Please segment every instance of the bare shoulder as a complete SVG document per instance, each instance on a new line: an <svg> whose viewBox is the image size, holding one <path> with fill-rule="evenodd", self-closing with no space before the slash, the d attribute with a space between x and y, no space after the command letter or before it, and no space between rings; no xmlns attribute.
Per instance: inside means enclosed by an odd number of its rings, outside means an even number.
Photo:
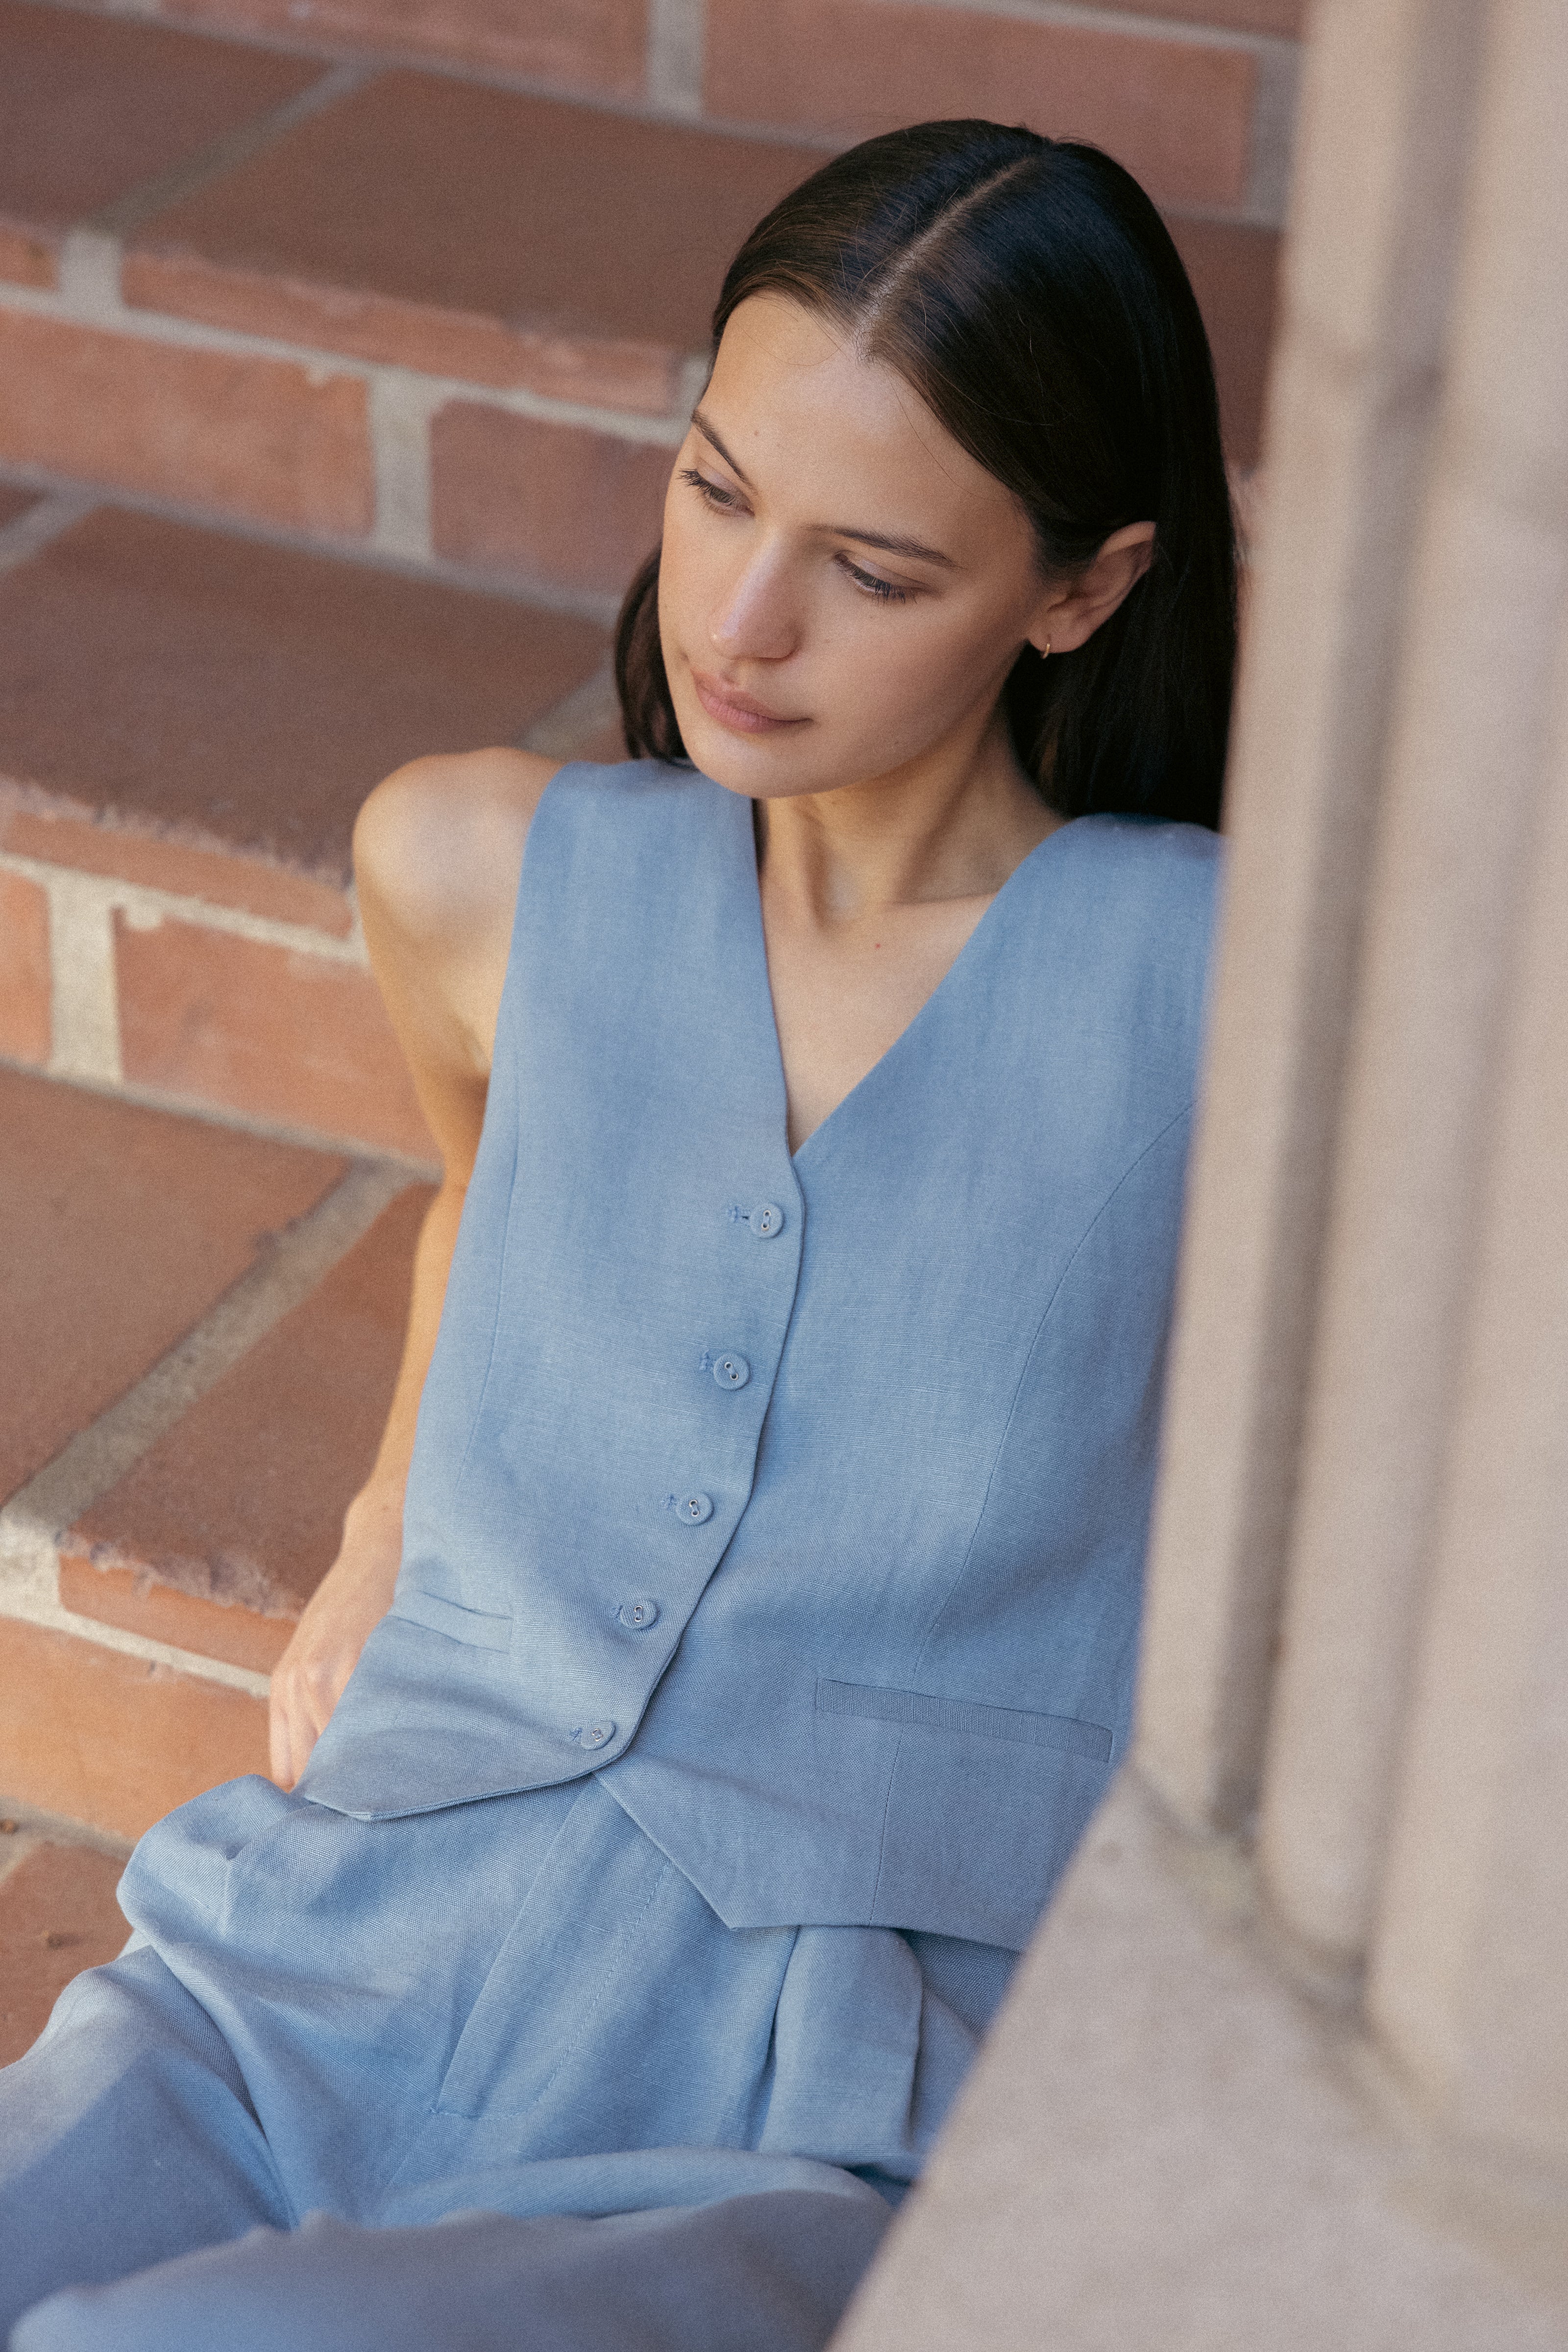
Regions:
<svg viewBox="0 0 1568 2352"><path fill-rule="evenodd" d="M421 758L395 772L372 792L361 811L354 831L354 865L366 944L381 992L448 1170L470 1164L477 1142L510 949L511 926L529 827L545 787L562 761L509 749Z"/></svg>
<svg viewBox="0 0 1568 2352"><path fill-rule="evenodd" d="M504 961L528 830L541 796L561 762L549 757L505 748L416 759L388 776L369 795L356 822L353 844L355 874L367 919L437 950L444 941L463 942L470 952L482 941L498 947Z"/></svg>

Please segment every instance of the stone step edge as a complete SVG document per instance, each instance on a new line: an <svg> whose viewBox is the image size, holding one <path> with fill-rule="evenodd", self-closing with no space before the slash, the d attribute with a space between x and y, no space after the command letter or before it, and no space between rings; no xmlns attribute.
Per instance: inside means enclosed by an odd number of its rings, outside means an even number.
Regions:
<svg viewBox="0 0 1568 2352"><path fill-rule="evenodd" d="M356 929L350 938L0 849L0 888L10 932L31 934L30 975L0 1003L0 1060L158 1108L206 1118L318 1149L392 1157L412 1176L439 1177L437 1155Z"/></svg>
<svg viewBox="0 0 1568 2352"><path fill-rule="evenodd" d="M171 1651L266 1675L277 1665L299 1621L299 1614L269 1614L238 1601L219 1601L185 1589L119 1545L94 1544L76 1529L68 1529L58 1539L58 1601L68 1614L165 1643Z"/></svg>
<svg viewBox="0 0 1568 2352"><path fill-rule="evenodd" d="M37 1528L0 1513L0 1630L19 1623L66 1635L90 1645L266 1700L270 1669L243 1664L209 1652L190 1649L72 1609L61 1600L62 1545Z"/></svg>
<svg viewBox="0 0 1568 2352"><path fill-rule="evenodd" d="M311 1295L416 1178L406 1164L383 1158L353 1161L311 1207L284 1229L257 1260L116 1399L80 1428L0 1507L0 1611L58 1607L57 1538L112 1488L211 1388Z"/></svg>
<svg viewBox="0 0 1568 2352"><path fill-rule="evenodd" d="M132 1841L163 1815L222 1780L267 1769L268 1675L79 1614L60 1603L58 1550L46 1533L16 1516L0 1513L0 1782L14 1803L63 1816L103 1835Z"/></svg>
<svg viewBox="0 0 1568 2352"><path fill-rule="evenodd" d="M755 142L820 148L825 156L843 151L843 134L805 119L791 122L710 109L705 0L648 0L640 83L577 77L510 60L458 34L398 41L390 26L356 30L312 27L291 7L288 23L242 14L227 20L214 10L162 16L153 0L53 0L53 4L89 14L133 15L205 39L297 58L318 68L322 80L226 134L108 209L139 220L270 142L304 116L375 76L397 72L432 75L582 110ZM1248 187L1231 215L1278 226L1285 204L1304 30L1227 21L1189 7L1167 14L1154 1L1131 11L1125 0L1087 0L1079 14L1084 26L1131 49L1149 38L1202 48L1243 51L1255 61L1259 77ZM940 16L1016 14L1016 0L925 0Z"/></svg>
<svg viewBox="0 0 1568 2352"><path fill-rule="evenodd" d="M437 1174L434 1148L371 971L353 889L241 849L204 846L147 828L102 823L98 812L0 775L0 902L10 950L0 1016L0 1060L161 1107L209 1115L321 1147L393 1155L421 1175ZM565 759L604 725L612 688L603 670L562 698L521 738L524 747ZM305 1069L279 1007L308 1023L313 1059L334 1046L339 1065L331 1086ZM206 1006L199 1032L177 1016L201 994Z"/></svg>
<svg viewBox="0 0 1568 2352"><path fill-rule="evenodd" d="M258 495L248 506L237 492L192 500L192 510L294 526L310 546L361 548L432 576L483 588L500 579L516 591L517 572L446 558L437 552L433 520L432 426L444 410L479 406L616 448L678 449L706 375L706 358L693 353L679 360L668 405L657 413L447 375L131 306L121 297L120 239L98 229L76 229L64 237L57 289L0 282L0 334L34 323L163 354L173 363L195 353L246 367L259 386L282 387L299 403L301 434L320 421L322 466L362 468L330 499L323 493L291 515ZM542 578L527 583L544 602L602 622L613 620L619 593L608 587ZM17 443L0 453L15 470L52 467L47 451L24 446L25 426L16 426ZM165 482L136 478L124 486L178 498L183 485L172 477ZM334 389L353 400L332 402Z"/></svg>
<svg viewBox="0 0 1568 2352"><path fill-rule="evenodd" d="M168 1766L173 1777L153 1811L126 1810L115 1795L115 1761L160 1746L164 1717L193 1711L208 1723L216 1696L227 1693L236 1739L229 1771L250 1771L266 1720L267 1672L290 1625L165 1589L174 1601L189 1601L180 1627L204 1638L216 1629L221 1647L161 1638L69 1604L74 1596L98 1600L81 1576L100 1576L69 1529L221 1376L311 1292L409 1183L409 1167L393 1159L357 1163L167 1351L0 1507L0 1785L13 1798L131 1838L195 1789L183 1784L177 1742ZM83 1785L62 1785L56 1768L32 1769L30 1748L43 1735L28 1719L28 1696L41 1673L58 1692L75 1660L99 1683L99 1701L72 1732L87 1777ZM229 1618L246 1618L251 1657L223 1655L239 1647ZM276 1644L266 1657L257 1650L257 1627Z"/></svg>
<svg viewBox="0 0 1568 2352"><path fill-rule="evenodd" d="M131 1843L175 1808L225 1780L268 1772L266 1678L156 1652L156 1646L99 1639L90 1621L68 1622L0 1609L0 1785L16 1806L61 1817L103 1836Z"/></svg>
<svg viewBox="0 0 1568 2352"><path fill-rule="evenodd" d="M149 928L172 916L369 969L352 884L296 869L247 848L199 841L133 821L123 823L83 800L52 794L0 772L0 866L34 879L58 901L60 920L71 923L74 908L118 907L132 922Z"/></svg>

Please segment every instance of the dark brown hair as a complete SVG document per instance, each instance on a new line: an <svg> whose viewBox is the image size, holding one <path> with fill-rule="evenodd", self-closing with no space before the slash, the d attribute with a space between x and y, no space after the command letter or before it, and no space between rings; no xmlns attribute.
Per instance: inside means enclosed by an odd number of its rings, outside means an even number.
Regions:
<svg viewBox="0 0 1568 2352"><path fill-rule="evenodd" d="M1071 577L1121 526L1152 519L1157 534L1150 570L1082 648L1046 660L1026 646L1006 680L1004 701L1019 761L1062 814L1123 811L1217 824L1236 647L1236 552L1212 365L1201 316L1180 258L1152 204L1128 173L1099 150L976 120L926 123L869 141L830 162L789 194L753 229L730 268L713 318L713 350L739 303L762 292L784 293L849 332L866 356L895 367L957 442L1016 496L1031 520L1045 576ZM686 759L658 643L657 550L632 582L616 630L616 674L628 751L671 760Z"/></svg>

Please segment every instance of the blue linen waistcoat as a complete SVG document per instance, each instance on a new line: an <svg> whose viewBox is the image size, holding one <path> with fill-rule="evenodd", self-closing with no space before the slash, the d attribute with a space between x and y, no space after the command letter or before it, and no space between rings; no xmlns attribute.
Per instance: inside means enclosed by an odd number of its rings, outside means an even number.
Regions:
<svg viewBox="0 0 1568 2352"><path fill-rule="evenodd" d="M1215 836L1194 827L1093 816L1062 826L1016 869L919 1017L792 1159L762 925L751 804L692 772L647 762L562 770L542 796L527 844L485 1123L419 1418L397 1591L306 1770L300 1794L361 1819L392 1818L595 1775L731 1927L873 1925L1022 1947L1128 1739L1142 1576L1218 859Z"/></svg>

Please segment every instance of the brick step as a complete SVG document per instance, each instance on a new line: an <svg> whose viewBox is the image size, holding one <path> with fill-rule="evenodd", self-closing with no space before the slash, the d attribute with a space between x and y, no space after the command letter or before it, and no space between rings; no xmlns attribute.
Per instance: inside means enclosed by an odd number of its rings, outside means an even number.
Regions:
<svg viewBox="0 0 1568 2352"><path fill-rule="evenodd" d="M123 1843L93 1837L75 1824L41 1816L0 1794L0 2067L23 2056L42 2030L59 1991L82 1969L110 1960L123 1948L129 1930L114 1895L124 1862Z"/></svg>
<svg viewBox="0 0 1568 2352"><path fill-rule="evenodd" d="M397 62L416 37L475 67L510 66L649 107L651 88L613 62L640 7L430 5L183 7L176 13L289 36L290 50L24 0L0 3L0 461L51 480L78 479L475 577L521 582L603 619L656 533L663 484L702 364L707 322L724 262L755 217L837 144L915 113L991 112L1099 139L1140 171L1168 211L1212 326L1233 460L1254 462L1271 320L1294 44L1268 34L1292 16L1280 0L1213 0L1219 26L1156 32L1106 7L1102 24L1032 24L1014 13L870 0L771 0L767 10L710 5L700 79L665 100L713 119L658 119ZM310 28L384 45L353 55L302 43ZM459 30L510 19L521 45L513 51Z"/></svg>
<svg viewBox="0 0 1568 2352"><path fill-rule="evenodd" d="M1008 114L1021 85L1076 68L1079 102L1105 108L1130 77L1122 16L1131 12L1164 19L1154 37L1156 59L1168 58L1172 34L1195 23L1220 35L1298 36L1307 0L1109 0L1073 11L1077 23L1034 25L1005 13L966 26L942 0L768 0L766 25L754 0L511 0L502 8L490 0L164 0L164 18L298 40L303 32L350 49L413 52L635 106L665 106L748 120L837 126L890 113L903 121L956 111L952 86L958 73L990 88L991 103L970 110ZM1195 76L1190 61L1172 107L1184 129Z"/></svg>
<svg viewBox="0 0 1568 2352"><path fill-rule="evenodd" d="M367 968L351 891L350 832L359 803L376 779L415 754L527 739L563 754L616 756L604 629L581 616L115 507L0 488L0 1055L65 1076L242 1115L270 1126L429 1160L433 1148Z"/></svg>
<svg viewBox="0 0 1568 2352"><path fill-rule="evenodd" d="M0 1271L0 1790L16 1801L125 1840L216 1780L266 1768L265 1679L336 1550L343 1509L367 1472L391 1394L405 1318L411 1255L429 1192L396 1162L348 1159L0 1070L0 1214L10 1240Z"/></svg>

